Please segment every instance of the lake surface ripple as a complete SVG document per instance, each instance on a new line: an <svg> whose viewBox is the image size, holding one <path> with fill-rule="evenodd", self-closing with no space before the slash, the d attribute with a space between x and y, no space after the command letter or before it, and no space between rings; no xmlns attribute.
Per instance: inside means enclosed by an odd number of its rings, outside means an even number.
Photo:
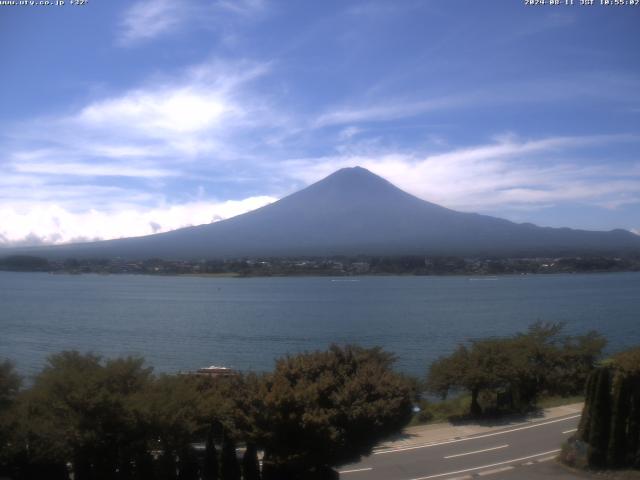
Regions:
<svg viewBox="0 0 640 480"><path fill-rule="evenodd" d="M214 364L245 370L270 371L276 358L285 354L325 348L332 342L382 346L398 355L397 367L403 372L423 376L430 361L453 350L458 343L489 336L506 336L522 330L537 320L566 323L568 333L579 334L595 328L609 339L609 352L640 344L640 273L499 276L495 277L347 277L223 278L116 275L63 275L0 272L0 356L14 360L22 374L33 375L43 366L47 355L67 349L95 352L110 357L121 355L143 355L158 372L186 371Z"/></svg>

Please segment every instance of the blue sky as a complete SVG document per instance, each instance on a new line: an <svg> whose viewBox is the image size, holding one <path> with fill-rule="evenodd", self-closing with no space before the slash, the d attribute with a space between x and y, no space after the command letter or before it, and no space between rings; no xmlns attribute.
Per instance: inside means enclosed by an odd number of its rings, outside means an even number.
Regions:
<svg viewBox="0 0 640 480"><path fill-rule="evenodd" d="M528 5L516 0L329 1L211 0L89 0L85 6L0 6L0 64L3 85L0 96L0 245L51 243L139 235L218 220L264 205L315 181L341 167L362 165L419 197L454 209L485 213L521 222L601 230L623 228L640 232L640 5L610 6Z"/></svg>

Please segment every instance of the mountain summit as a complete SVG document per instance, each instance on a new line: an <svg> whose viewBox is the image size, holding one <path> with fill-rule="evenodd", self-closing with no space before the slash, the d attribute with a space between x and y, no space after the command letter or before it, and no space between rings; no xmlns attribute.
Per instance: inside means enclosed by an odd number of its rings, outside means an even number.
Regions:
<svg viewBox="0 0 640 480"><path fill-rule="evenodd" d="M481 256L485 255L516 256L576 255L582 253L616 254L640 251L640 237L622 229L604 232L538 227L531 224L519 224L489 216L454 211L412 196L362 167L340 169L320 181L262 208L219 222L142 237L33 249L30 253L52 257L116 257L140 259L155 257L167 259L357 255L450 255Z"/></svg>

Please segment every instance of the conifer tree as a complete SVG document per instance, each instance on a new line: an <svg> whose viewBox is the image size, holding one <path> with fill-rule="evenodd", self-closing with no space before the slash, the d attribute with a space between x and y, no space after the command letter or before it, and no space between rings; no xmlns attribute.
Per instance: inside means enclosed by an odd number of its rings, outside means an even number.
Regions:
<svg viewBox="0 0 640 480"><path fill-rule="evenodd" d="M137 454L134 459L135 468L134 469L134 480L155 480L154 470L155 468L155 462L152 456L148 452L144 451Z"/></svg>
<svg viewBox="0 0 640 480"><path fill-rule="evenodd" d="M589 430L591 419L591 410L599 371L595 370L588 375L585 391L585 401L582 413L578 430L578 437L585 442L588 442L589 436Z"/></svg>
<svg viewBox="0 0 640 480"><path fill-rule="evenodd" d="M199 480L199 470L197 460L195 453L191 447L187 447L180 451L179 456L178 469L179 471L178 476L178 480Z"/></svg>
<svg viewBox="0 0 640 480"><path fill-rule="evenodd" d="M625 461L627 425L630 405L629 384L629 378L622 373L618 373L614 378L613 383L612 409L611 416L611 428L609 444L607 455L607 466L616 468L623 466Z"/></svg>
<svg viewBox="0 0 640 480"><path fill-rule="evenodd" d="M177 467L176 458L173 452L165 449L164 453L159 457L159 461L157 462L158 472L158 476L159 480L177 480Z"/></svg>
<svg viewBox="0 0 640 480"><path fill-rule="evenodd" d="M221 454L220 469L220 480L240 480L241 476L240 468L236 454L236 449L234 441L226 431L223 438Z"/></svg>
<svg viewBox="0 0 640 480"><path fill-rule="evenodd" d="M627 442L626 457L625 461L626 465L636 468L640 468L640 375L635 375L632 379L631 388L632 392L631 397L628 428L627 433Z"/></svg>
<svg viewBox="0 0 640 480"><path fill-rule="evenodd" d="M243 480L259 480L260 478L259 464L257 454L257 449L255 444L251 442L248 442L242 460L242 474Z"/></svg>
<svg viewBox="0 0 640 480"><path fill-rule="evenodd" d="M602 368L598 370L595 392L591 412L588 443L589 447L587 455L589 465L598 468L602 468L606 466L606 455L609 435L610 415L611 408L610 401L610 371L606 368Z"/></svg>
<svg viewBox="0 0 640 480"><path fill-rule="evenodd" d="M217 452L215 447L213 429L212 425L209 430L206 442L205 453L203 465L202 480L218 480L219 476L218 473L218 463Z"/></svg>

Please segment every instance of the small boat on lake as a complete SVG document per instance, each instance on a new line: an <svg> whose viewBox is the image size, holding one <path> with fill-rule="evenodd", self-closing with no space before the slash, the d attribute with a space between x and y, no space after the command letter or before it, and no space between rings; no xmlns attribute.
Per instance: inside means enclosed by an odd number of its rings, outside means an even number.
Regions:
<svg viewBox="0 0 640 480"><path fill-rule="evenodd" d="M212 378L233 376L238 375L238 372L230 368L222 366L218 366L212 365L213 366L205 367L201 368L194 372L194 374L199 375L212 377Z"/></svg>

